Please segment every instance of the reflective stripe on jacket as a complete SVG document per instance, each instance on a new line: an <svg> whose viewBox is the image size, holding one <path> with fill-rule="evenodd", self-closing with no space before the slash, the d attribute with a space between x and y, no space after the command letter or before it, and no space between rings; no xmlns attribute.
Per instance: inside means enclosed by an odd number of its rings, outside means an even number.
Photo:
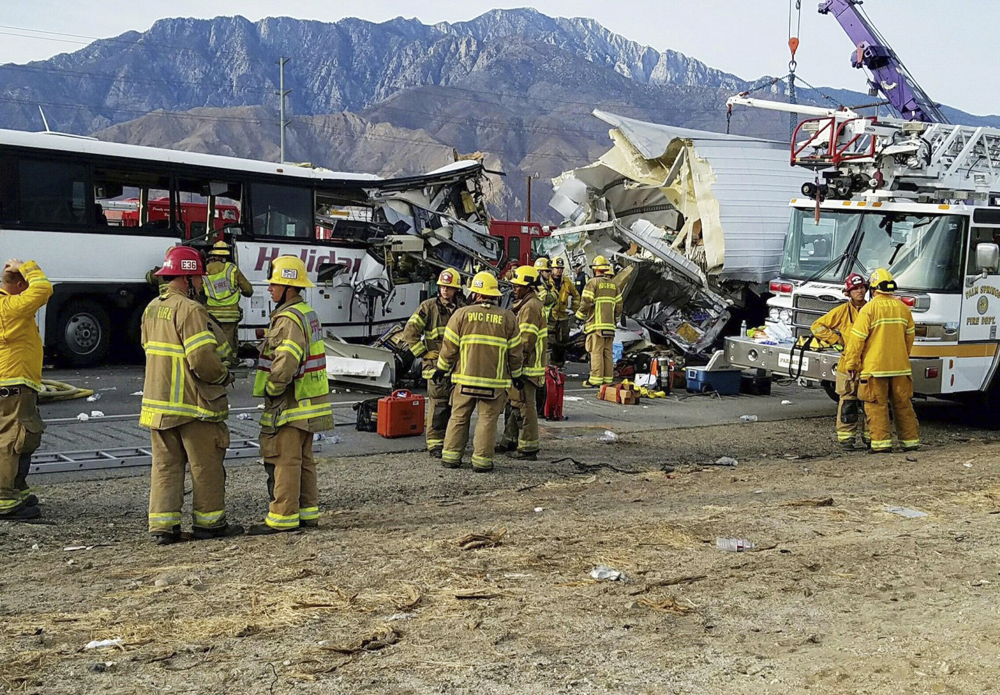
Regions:
<svg viewBox="0 0 1000 695"><path fill-rule="evenodd" d="M550 317L551 321L559 321L567 319L569 316L570 299L574 308L578 308L580 303L581 297L579 292L574 282L564 274L562 278L556 279L553 275L552 284L552 290L556 299L554 306L552 308Z"/></svg>
<svg viewBox="0 0 1000 695"><path fill-rule="evenodd" d="M29 259L20 266L20 272L28 284L27 288L18 295L11 295L0 290L0 386L23 385L40 392L43 355L43 348L39 330L35 318L37 312L53 295L53 286L35 262Z"/></svg>
<svg viewBox="0 0 1000 695"><path fill-rule="evenodd" d="M416 311L406 323L401 339L408 345L413 356L423 358L423 367L422 376L428 380L433 374L448 321L460 305L448 305L443 303L438 296L426 300L419 305Z"/></svg>
<svg viewBox="0 0 1000 695"><path fill-rule="evenodd" d="M436 368L446 371L452 371L451 379L453 383L467 386L494 389L506 389L512 385L511 379L522 376L522 353L521 338L516 317L511 311L499 308L489 302L459 308L448 322Z"/></svg>
<svg viewBox="0 0 1000 695"><path fill-rule="evenodd" d="M146 364L140 420L140 425L153 429L169 429L193 420L224 421L228 415L228 399L224 384L228 379L229 373L218 353L219 344L225 341L201 304L190 299L174 288L168 286L164 294L150 302L142 316L141 339L146 355Z"/></svg>
<svg viewBox="0 0 1000 695"><path fill-rule="evenodd" d="M853 325L838 371L844 372L851 371L860 372L861 376L889 377L912 375L909 357L915 337L915 326L910 308L891 295L878 293L861 309Z"/></svg>
<svg viewBox="0 0 1000 695"><path fill-rule="evenodd" d="M232 323L240 320L241 314L239 304L241 295L246 296L252 296L253 289L236 265L230 262L224 262L215 261L208 264L204 286L209 314L222 323Z"/></svg>
<svg viewBox="0 0 1000 695"><path fill-rule="evenodd" d="M521 336L523 375L537 384L540 378L544 377L547 360L547 322L544 316L542 303L536 295L530 293L521 300L515 303L513 307L517 314L517 320Z"/></svg>
<svg viewBox="0 0 1000 695"><path fill-rule="evenodd" d="M546 319L550 318L553 309L558 301L552 283L551 279L547 280L540 277L538 286L536 290L537 295L543 307L543 312Z"/></svg>
<svg viewBox="0 0 1000 695"><path fill-rule="evenodd" d="M860 310L854 307L851 302L847 301L831 310L826 314L814 321L810 328L813 335L831 345L845 345L850 334L853 324L857 317Z"/></svg>
<svg viewBox="0 0 1000 695"><path fill-rule="evenodd" d="M615 331L618 320L622 312L623 300L617 284L611 280L609 275L601 275L593 278L588 282L581 295L581 304L576 313L576 317L584 321L584 329L587 334L597 331Z"/></svg>
<svg viewBox="0 0 1000 695"><path fill-rule="evenodd" d="M260 420L262 431L273 432L276 428L288 425L314 432L330 429L333 425L332 408L328 400L329 388L321 324L314 310L301 299L294 299L279 307L271 316L271 323L259 357L252 395L265 398L265 408Z"/></svg>

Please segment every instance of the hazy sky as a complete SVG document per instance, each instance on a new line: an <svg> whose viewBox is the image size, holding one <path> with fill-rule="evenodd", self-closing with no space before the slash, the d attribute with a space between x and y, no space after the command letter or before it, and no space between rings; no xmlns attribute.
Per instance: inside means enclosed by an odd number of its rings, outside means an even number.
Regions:
<svg viewBox="0 0 1000 695"><path fill-rule="evenodd" d="M93 37L112 37L129 30L146 30L157 18L184 16L206 17L240 14L252 20L279 15L332 22L350 15L379 23L398 16L415 17L426 23L468 20L490 9L532 6L549 16L589 16L616 33L659 50L673 49L746 79L787 73L789 5L796 0L540 0L513 2L489 0L285 0L281 2L257 0L174 0L167 2L104 0L0 0L0 63L37 60L78 49ZM995 69L991 46L1000 22L1000 3L996 0L866 0L864 9L932 98L975 114L1000 113L1000 72ZM817 14L818 0L803 0L797 74L812 84L865 91L864 75L850 67L851 43L834 18Z"/></svg>

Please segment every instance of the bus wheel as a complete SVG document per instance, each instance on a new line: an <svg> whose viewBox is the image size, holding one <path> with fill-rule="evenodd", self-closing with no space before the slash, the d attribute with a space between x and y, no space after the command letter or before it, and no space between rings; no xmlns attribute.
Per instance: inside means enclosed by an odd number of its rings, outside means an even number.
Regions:
<svg viewBox="0 0 1000 695"><path fill-rule="evenodd" d="M824 390L830 398L836 402L839 402L840 396L836 392L836 383L832 381L828 381L824 380L821 384Z"/></svg>
<svg viewBox="0 0 1000 695"><path fill-rule="evenodd" d="M94 301L86 300L77 300L69 303L61 312L57 330L57 342L59 352L63 359L72 366L92 366L101 362L107 355L110 344L110 321L107 311Z"/></svg>

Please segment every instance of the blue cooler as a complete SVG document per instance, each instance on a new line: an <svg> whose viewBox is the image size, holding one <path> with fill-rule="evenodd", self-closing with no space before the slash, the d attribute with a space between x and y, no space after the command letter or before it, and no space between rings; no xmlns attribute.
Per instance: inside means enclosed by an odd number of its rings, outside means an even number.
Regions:
<svg viewBox="0 0 1000 695"><path fill-rule="evenodd" d="M687 367L686 372L686 387L688 391L703 393L703 392L714 391L722 395L736 395L740 393L741 379L741 369L729 369L709 371L704 367Z"/></svg>

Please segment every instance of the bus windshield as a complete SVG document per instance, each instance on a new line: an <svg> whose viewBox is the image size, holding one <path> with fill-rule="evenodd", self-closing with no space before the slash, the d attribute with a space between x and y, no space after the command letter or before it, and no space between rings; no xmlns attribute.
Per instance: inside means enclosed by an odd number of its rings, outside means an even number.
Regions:
<svg viewBox="0 0 1000 695"><path fill-rule="evenodd" d="M962 283L962 260L964 255L965 217L957 215L925 215L916 213L871 211L859 212L823 212L818 226L811 210L793 209L785 245L781 274L783 278L839 283L849 274L855 272L867 277L878 267L885 267L892 273L901 288L926 291L960 291Z"/></svg>

